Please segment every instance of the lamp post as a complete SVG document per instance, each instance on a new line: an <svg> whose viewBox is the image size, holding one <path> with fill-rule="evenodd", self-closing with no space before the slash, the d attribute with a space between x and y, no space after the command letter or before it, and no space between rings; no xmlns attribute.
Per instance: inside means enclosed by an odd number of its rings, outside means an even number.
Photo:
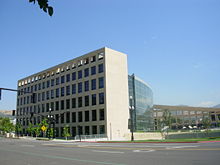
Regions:
<svg viewBox="0 0 220 165"><path fill-rule="evenodd" d="M134 141L134 136L133 131L134 133L134 126L133 117L134 109L133 102L133 98L131 95L129 99L130 99L130 106L129 107L130 111L131 125L131 141Z"/></svg>
<svg viewBox="0 0 220 165"><path fill-rule="evenodd" d="M53 115L51 115L51 113L52 109L50 107L49 109L49 113L48 117L49 121L49 140L51 137L51 120L53 119ZM53 131L54 131L54 130L53 129ZM54 136L54 133L53 134Z"/></svg>

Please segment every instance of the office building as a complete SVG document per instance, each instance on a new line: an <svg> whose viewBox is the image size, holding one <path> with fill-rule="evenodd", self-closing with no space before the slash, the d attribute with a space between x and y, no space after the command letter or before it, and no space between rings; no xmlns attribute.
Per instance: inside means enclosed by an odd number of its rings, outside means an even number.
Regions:
<svg viewBox="0 0 220 165"><path fill-rule="evenodd" d="M90 135L103 134L107 136L109 140L117 139L121 139L125 134L129 132L128 126L129 112L128 76L127 65L127 55L105 47L82 56L26 77L18 81L18 88L21 92L18 93L17 102L17 122L21 123L23 127L23 133L27 132L28 125L30 122L35 125L43 120L49 113L49 110L55 119L55 129L56 137L61 137L63 129L67 124L70 128L71 137L74 137L79 134L84 135ZM34 100L31 101L31 92L35 94Z"/></svg>
<svg viewBox="0 0 220 165"><path fill-rule="evenodd" d="M142 131L147 132L145 131L150 131L154 130L153 110L153 93L151 87L145 82L133 74L133 75L128 76L129 84L130 107L132 106L134 108L130 108L130 116L133 118L133 122L134 128L133 126L134 131Z"/></svg>

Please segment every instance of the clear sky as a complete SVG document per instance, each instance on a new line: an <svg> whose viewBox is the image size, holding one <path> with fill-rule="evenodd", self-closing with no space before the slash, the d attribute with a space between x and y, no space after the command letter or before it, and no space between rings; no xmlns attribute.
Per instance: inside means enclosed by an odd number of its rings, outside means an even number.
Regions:
<svg viewBox="0 0 220 165"><path fill-rule="evenodd" d="M220 0L77 0L49 0L49 4L54 7L54 15L51 17L39 9L38 5L31 4L26 0L1 0L0 9L0 87L17 88L17 80L29 75L97 49L105 46L128 54L129 74L134 73L149 84L152 88L154 93L154 104L177 105L204 106L212 106L220 103ZM3 91L2 98L0 102L0 109L15 109L16 105L16 95L12 92Z"/></svg>

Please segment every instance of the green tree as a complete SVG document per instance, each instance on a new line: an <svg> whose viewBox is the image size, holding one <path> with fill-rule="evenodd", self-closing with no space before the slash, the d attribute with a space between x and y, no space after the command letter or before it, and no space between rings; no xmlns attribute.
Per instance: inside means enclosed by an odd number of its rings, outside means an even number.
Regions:
<svg viewBox="0 0 220 165"><path fill-rule="evenodd" d="M14 123L11 123L9 118L1 118L0 121L0 131L1 131L4 133L2 134L9 133L15 130L15 128L13 124Z"/></svg>
<svg viewBox="0 0 220 165"><path fill-rule="evenodd" d="M27 131L32 137L33 135L33 134L35 130L35 129L33 124L29 122L28 126Z"/></svg>
<svg viewBox="0 0 220 165"><path fill-rule="evenodd" d="M22 127L20 123L16 123L15 127L15 131L16 131L18 138L20 135L21 130L22 132Z"/></svg>
<svg viewBox="0 0 220 165"><path fill-rule="evenodd" d="M68 125L64 125L66 126L63 128L63 137L67 138L66 139L67 141L68 137L70 137L69 129Z"/></svg>
<svg viewBox="0 0 220 165"><path fill-rule="evenodd" d="M51 17L53 14L53 7L49 6L48 4L48 0L29 0L30 3L32 3L33 1L34 5L36 1L37 1L40 8L41 9L45 12L49 14Z"/></svg>
<svg viewBox="0 0 220 165"><path fill-rule="evenodd" d="M34 131L37 138L41 133L41 127L39 123L34 129Z"/></svg>
<svg viewBox="0 0 220 165"><path fill-rule="evenodd" d="M43 132L43 134L44 138L45 137L47 129L48 129L48 122L46 118L44 119L43 119L39 125L41 129L42 129L43 125L45 128L46 129L41 131Z"/></svg>
<svg viewBox="0 0 220 165"><path fill-rule="evenodd" d="M172 119L171 112L167 109L166 108L163 112L163 113L162 117L158 120L158 123L161 134L164 139L167 134L168 136L169 131L170 127L171 129Z"/></svg>
<svg viewBox="0 0 220 165"><path fill-rule="evenodd" d="M209 115L207 116L203 115L203 117L202 122L203 126L206 130L207 136L209 133L211 124L211 120Z"/></svg>

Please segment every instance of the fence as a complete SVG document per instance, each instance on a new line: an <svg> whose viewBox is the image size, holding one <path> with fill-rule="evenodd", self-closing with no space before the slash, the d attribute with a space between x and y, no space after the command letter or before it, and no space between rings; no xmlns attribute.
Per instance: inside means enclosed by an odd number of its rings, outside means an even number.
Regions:
<svg viewBox="0 0 220 165"><path fill-rule="evenodd" d="M105 134L97 134L95 135L79 135L75 136L75 140L87 141L94 140L94 141L101 140L107 140L107 135Z"/></svg>

